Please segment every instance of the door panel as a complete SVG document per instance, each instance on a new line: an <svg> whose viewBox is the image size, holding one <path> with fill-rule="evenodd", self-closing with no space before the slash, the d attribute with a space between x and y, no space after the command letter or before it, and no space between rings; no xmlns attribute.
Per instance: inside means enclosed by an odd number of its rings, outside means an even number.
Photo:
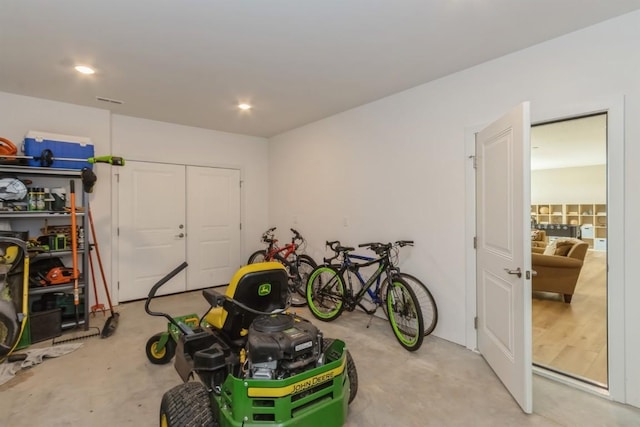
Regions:
<svg viewBox="0 0 640 427"><path fill-rule="evenodd" d="M489 364L525 412L532 413L531 330L531 282L528 276L531 269L531 259L529 237L530 169L529 165L530 147L529 134L530 124L528 103L524 103L480 132L476 139L477 252L478 348ZM521 277L512 273L521 272Z"/></svg>
<svg viewBox="0 0 640 427"><path fill-rule="evenodd" d="M240 255L240 170L188 166L187 171L187 217L188 225L187 256L189 264L189 279L187 285L188 291L227 283L241 264Z"/></svg>
<svg viewBox="0 0 640 427"><path fill-rule="evenodd" d="M119 170L118 189L118 230L119 298L120 302L145 298L154 283L185 260L185 238L179 234L184 234L185 220L185 181L184 166L127 161L127 165ZM159 290L158 295L185 291L185 273L181 272L178 276L167 283Z"/></svg>

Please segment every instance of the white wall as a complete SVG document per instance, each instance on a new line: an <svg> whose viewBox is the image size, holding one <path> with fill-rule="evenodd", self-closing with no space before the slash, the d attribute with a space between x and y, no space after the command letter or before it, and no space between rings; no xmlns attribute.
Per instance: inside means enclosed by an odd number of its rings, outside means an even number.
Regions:
<svg viewBox="0 0 640 427"><path fill-rule="evenodd" d="M127 160L149 161L207 166L230 167L240 169L243 182L242 195L242 216L243 226L241 247L243 260L259 245L259 236L267 226L268 202L268 151L266 139L232 134L111 114L108 110L86 107L0 92L0 135L19 145L29 129L56 133L91 137L97 155L111 154L123 157ZM112 220L112 183L111 170L117 171L116 167L105 164L96 164L94 170L98 178L90 199L102 259L112 295L117 296L112 273L118 269L112 262L113 225ZM106 303L106 296L99 289L101 302Z"/></svg>
<svg viewBox="0 0 640 427"><path fill-rule="evenodd" d="M640 84L640 56L636 53L640 32L640 12L636 12L533 47L285 133L270 140L270 220L273 226L288 227L295 220L309 241L309 252L320 258L326 239L341 239L346 245L372 240L415 239L416 247L402 253L402 268L424 279L432 290L439 307L440 321L434 334L457 343L465 344L465 304L465 252L470 242L465 235L465 169L468 164L464 148L465 130L490 122L522 101L531 101L533 122L551 119L550 113L560 111L587 112L589 100L625 95L626 184L625 197L625 255L624 270L626 301L625 313L627 325L625 358L627 381L624 400L640 407L640 365L631 361L640 361L640 335L631 332L640 321L640 287L636 286L640 265L635 260L640 254L640 229L634 225L640 208L640 195L632 186L640 180L638 168L633 165L640 160L640 144L634 144L640 137Z"/></svg>
<svg viewBox="0 0 640 427"><path fill-rule="evenodd" d="M11 140L19 147L29 129L68 135L90 137L93 143L96 155L103 155L110 154L110 112L106 110L86 107L0 92L0 135ZM110 258L110 204L111 182L108 165L98 164L93 168L98 178L93 191L89 198L96 227L96 232L102 258L108 275L111 264ZM106 298L103 294L100 302L105 302Z"/></svg>
<svg viewBox="0 0 640 427"><path fill-rule="evenodd" d="M262 247L258 238L268 226L268 146L267 140L263 138L240 135L118 115L112 115L113 152L131 160L232 168L240 170L242 183L241 200L242 237L241 246L242 254L241 259L246 260L252 252Z"/></svg>
<svg viewBox="0 0 640 427"><path fill-rule="evenodd" d="M607 186L606 165L536 170L531 172L531 204L572 203L607 203Z"/></svg>

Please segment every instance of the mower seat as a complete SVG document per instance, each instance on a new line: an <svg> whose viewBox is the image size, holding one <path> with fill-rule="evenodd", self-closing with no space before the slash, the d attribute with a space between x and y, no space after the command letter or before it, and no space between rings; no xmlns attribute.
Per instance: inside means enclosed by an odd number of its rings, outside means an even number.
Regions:
<svg viewBox="0 0 640 427"><path fill-rule="evenodd" d="M261 262L247 265L239 269L234 275L226 290L225 296L246 306L256 311L269 313L286 308L289 296L288 283L288 275L283 265L277 262ZM205 316L206 322L215 328L224 332L230 340L234 341L245 336L249 327L258 314L250 312L229 301L225 301L222 306L212 307ZM207 293L212 294L212 290L204 290L205 298Z"/></svg>

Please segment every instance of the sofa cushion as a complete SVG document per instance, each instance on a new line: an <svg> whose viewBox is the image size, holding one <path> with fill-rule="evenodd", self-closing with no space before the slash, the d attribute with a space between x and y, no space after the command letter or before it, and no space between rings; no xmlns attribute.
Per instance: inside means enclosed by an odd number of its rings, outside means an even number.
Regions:
<svg viewBox="0 0 640 427"><path fill-rule="evenodd" d="M558 238L546 247L543 253L544 255L548 255L567 256L573 246L577 243L581 243L581 241L577 239L573 238Z"/></svg>
<svg viewBox="0 0 640 427"><path fill-rule="evenodd" d="M543 255L555 255L556 247L556 241L552 241L545 249L543 253Z"/></svg>
<svg viewBox="0 0 640 427"><path fill-rule="evenodd" d="M557 242L556 245L555 255L563 256L567 256L567 255L575 243L573 242L565 241L561 241L563 242Z"/></svg>

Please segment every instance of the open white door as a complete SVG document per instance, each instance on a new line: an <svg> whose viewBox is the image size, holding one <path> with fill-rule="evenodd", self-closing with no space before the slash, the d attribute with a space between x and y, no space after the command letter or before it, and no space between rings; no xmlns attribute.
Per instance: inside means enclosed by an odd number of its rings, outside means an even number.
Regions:
<svg viewBox="0 0 640 427"><path fill-rule="evenodd" d="M189 268L187 290L194 290L228 283L241 264L240 255L240 170L203 167L187 166L187 222L188 226L187 257Z"/></svg>
<svg viewBox="0 0 640 427"><path fill-rule="evenodd" d="M531 284L531 251L529 239L530 181L530 122L529 103L523 103L479 133L476 138L476 184L477 282L478 349L526 414L532 412Z"/></svg>
<svg viewBox="0 0 640 427"><path fill-rule="evenodd" d="M154 283L180 264L185 261L185 238L186 234L185 205L185 167L181 165L160 164L143 162L127 161L126 166L118 170L118 224L119 302L145 298ZM185 273L184 271L160 288L158 295L185 291Z"/></svg>

